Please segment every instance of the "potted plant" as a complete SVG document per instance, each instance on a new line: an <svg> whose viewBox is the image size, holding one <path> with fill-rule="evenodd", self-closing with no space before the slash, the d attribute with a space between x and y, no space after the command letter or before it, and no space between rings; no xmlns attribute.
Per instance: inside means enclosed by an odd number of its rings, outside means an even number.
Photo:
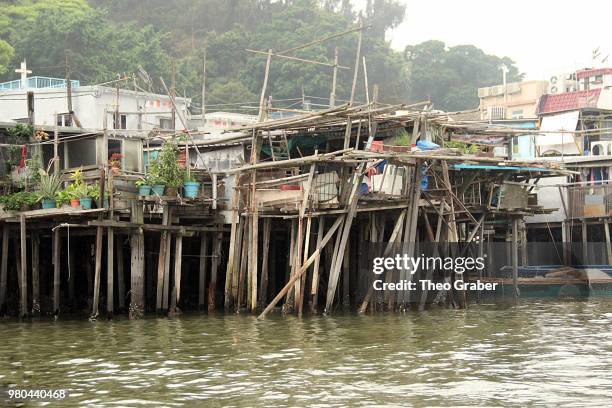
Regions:
<svg viewBox="0 0 612 408"><path fill-rule="evenodd" d="M110 158L108 163L113 175L119 175L121 170L121 165L122 167L121 159L125 156L119 153L113 153Z"/></svg>
<svg viewBox="0 0 612 408"><path fill-rule="evenodd" d="M56 200L58 194L61 188L61 180L59 174L49 174L47 169L47 171L40 169L39 172L40 176L39 187L39 195L42 202L42 209L56 208L57 203Z"/></svg>
<svg viewBox="0 0 612 408"><path fill-rule="evenodd" d="M32 192L22 191L7 195L0 196L0 203L5 210L12 211L27 211L31 209L39 200L39 194Z"/></svg>
<svg viewBox="0 0 612 408"><path fill-rule="evenodd" d="M199 196L200 183L194 178L193 174L189 171L185 171L183 184L185 197L190 198L195 198Z"/></svg>
<svg viewBox="0 0 612 408"><path fill-rule="evenodd" d="M162 178L160 174L160 164L158 159L152 161L149 171L148 177L148 181L151 186L152 193L156 195L160 196L164 195L165 183Z"/></svg>
<svg viewBox="0 0 612 408"><path fill-rule="evenodd" d="M136 183L135 183L139 190L138 194L141 196L147 196L151 194L151 189L152 187L148 175L147 175L142 178L136 181Z"/></svg>
<svg viewBox="0 0 612 408"><path fill-rule="evenodd" d="M159 166L159 174L166 186L166 194L170 196L177 195L178 187L182 185L182 172L178 163L178 146L175 140L171 140L166 142L163 146L158 160Z"/></svg>
<svg viewBox="0 0 612 408"><path fill-rule="evenodd" d="M67 194L70 199L70 203L71 207L76 208L80 205L84 206L80 199L85 199L85 205L87 205L88 188L84 181L81 169L76 169L70 177L73 181L66 189ZM91 198L89 198L89 208L91 208Z"/></svg>
<svg viewBox="0 0 612 408"><path fill-rule="evenodd" d="M109 208L108 199L110 195L109 191L105 190L104 195L104 199L102 203L100 200L100 187L98 181L96 183L88 186L88 195L96 204L97 208Z"/></svg>

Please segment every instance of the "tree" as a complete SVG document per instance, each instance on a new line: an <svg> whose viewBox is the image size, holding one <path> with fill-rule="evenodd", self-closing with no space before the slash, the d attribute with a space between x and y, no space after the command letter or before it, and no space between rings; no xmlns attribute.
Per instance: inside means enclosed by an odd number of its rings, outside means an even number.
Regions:
<svg viewBox="0 0 612 408"><path fill-rule="evenodd" d="M9 64L12 59L14 54L14 50L12 46L5 41L0 39L0 75L4 74L8 69Z"/></svg>
<svg viewBox="0 0 612 408"><path fill-rule="evenodd" d="M507 57L501 58L485 53L473 45L462 45L448 48L442 41L427 41L417 45L406 47L404 53L405 60L410 64L409 97L413 101L431 100L437 108L452 111L463 110L477 107L479 102L477 91L478 87L492 86L501 82L501 75L500 66L505 65L509 70L507 78L509 82L521 80L523 76L518 70L513 61Z"/></svg>

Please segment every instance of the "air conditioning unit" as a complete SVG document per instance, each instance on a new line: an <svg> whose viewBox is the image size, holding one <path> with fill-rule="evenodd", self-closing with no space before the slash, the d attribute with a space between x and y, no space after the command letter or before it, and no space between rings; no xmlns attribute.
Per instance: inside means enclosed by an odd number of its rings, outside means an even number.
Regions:
<svg viewBox="0 0 612 408"><path fill-rule="evenodd" d="M607 156L612 155L612 141L595 141L590 143L590 147L589 156Z"/></svg>
<svg viewBox="0 0 612 408"><path fill-rule="evenodd" d="M555 94L569 92L574 92L577 87L577 82L574 78L573 74L566 74L562 73L553 75L549 78L548 94Z"/></svg>

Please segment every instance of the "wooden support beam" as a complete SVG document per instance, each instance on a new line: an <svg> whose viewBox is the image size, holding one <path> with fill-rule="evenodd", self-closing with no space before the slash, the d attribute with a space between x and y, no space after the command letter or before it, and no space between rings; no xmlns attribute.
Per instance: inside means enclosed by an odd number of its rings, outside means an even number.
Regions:
<svg viewBox="0 0 612 408"><path fill-rule="evenodd" d="M247 272L248 266L248 245L246 241L249 234L249 224L246 219L244 220L243 235L244 239L241 245L240 269L239 272L238 287L236 307L236 312L239 312L245 298L245 280Z"/></svg>
<svg viewBox="0 0 612 408"><path fill-rule="evenodd" d="M242 246L243 241L245 225L244 220L241 216L239 220L237 232L235 239L236 239L236 246L234 251L234 255L232 275L232 287L231 292L232 296L231 300L232 302L229 306L235 305L234 306L238 305L239 299L239 286L242 264L243 244ZM228 261L229 264L229 258Z"/></svg>
<svg viewBox="0 0 612 408"><path fill-rule="evenodd" d="M164 312L169 310L171 290L170 283L170 270L171 252L171 248L173 235L168 232L166 242L166 248L165 252L166 254L164 268L163 285L162 308Z"/></svg>
<svg viewBox="0 0 612 408"><path fill-rule="evenodd" d="M131 281L129 315L130 319L139 319L144 316L145 308L145 295L144 286L145 282L144 269L144 238L143 231L140 229L131 234L130 238L131 244ZM131 222L140 223L144 223L143 207L142 203L133 201L131 211Z"/></svg>
<svg viewBox="0 0 612 408"><path fill-rule="evenodd" d="M20 217L20 257L21 261L20 268L20 316L23 317L27 316L28 312L28 301L27 296L28 292L27 287L27 257L26 220L23 214Z"/></svg>
<svg viewBox="0 0 612 408"><path fill-rule="evenodd" d="M518 225L519 219L515 217L512 220L512 237L511 252L512 272L512 276L513 284L514 292L513 290L515 300L517 300L520 294L518 286Z"/></svg>
<svg viewBox="0 0 612 408"><path fill-rule="evenodd" d="M213 255L211 269L211 278L209 287L208 310L210 312L214 311L216 307L216 294L217 278L218 268L220 264L221 250L222 239L223 237L222 233L217 233L213 245Z"/></svg>
<svg viewBox="0 0 612 408"><path fill-rule="evenodd" d="M38 231L31 231L31 241L32 263L32 315L39 315L41 311L40 304L40 237Z"/></svg>
<svg viewBox="0 0 612 408"><path fill-rule="evenodd" d="M270 244L271 222L271 218L265 218L263 222L263 231L262 254L262 267L260 287L259 294L259 307L264 307L267 301L267 292L269 281L269 256Z"/></svg>
<svg viewBox="0 0 612 408"><path fill-rule="evenodd" d="M6 310L5 306L7 290L8 265L9 247L9 228L5 222L2 228L2 246L0 262L0 313Z"/></svg>
<svg viewBox="0 0 612 408"><path fill-rule="evenodd" d="M610 224L608 219L606 218L604 221L603 225L605 238L606 242L606 249L607 259L608 265L612 265L612 247L610 233Z"/></svg>
<svg viewBox="0 0 612 408"><path fill-rule="evenodd" d="M205 290L206 286L208 262L208 233L204 232L200 236L199 268L198 289L198 308L201 309L206 305L206 292ZM226 298L231 295L231 286L228 291L228 282L226 279L226 289L225 294ZM231 279L230 281L229 285L231 285ZM228 263L230 262L228 258Z"/></svg>
<svg viewBox="0 0 612 408"><path fill-rule="evenodd" d="M233 287L234 275L237 271L236 264L236 253L240 254L240 249L236 249L240 247L241 237L238 233L243 231L239 227L240 220L239 213L239 207L240 193L239 186L240 174L234 175L234 182L231 205L232 205L231 224L230 238L228 254L228 259L226 267L226 278L224 296L224 307L227 312L235 300L232 289ZM200 278L200 287L199 306L203 306L205 297L203 284ZM202 257L200 260L200 277L202 277ZM200 257L207 255L200 250ZM205 245L202 241L200 245ZM204 236L200 238L203 240Z"/></svg>
<svg viewBox="0 0 612 408"><path fill-rule="evenodd" d="M581 229L582 251L582 265L588 265L589 263L588 248L588 229L587 224L585 219L581 219Z"/></svg>
<svg viewBox="0 0 612 408"><path fill-rule="evenodd" d="M295 274L291 277L287 283L283 288L265 309L261 313L258 318L260 319L264 318L286 294L294 284L308 268L320 255L321 251L329 241L340 225L343 217L339 216L327 232L314 252Z"/></svg>
<svg viewBox="0 0 612 408"><path fill-rule="evenodd" d="M95 255L95 271L94 275L93 298L92 312L90 318L91 319L97 319L99 312L100 282L101 278L102 260L103 232L103 227L97 227L96 232Z"/></svg>
<svg viewBox="0 0 612 408"><path fill-rule="evenodd" d="M316 312L318 300L319 271L320 265L320 257L316 257L313 268L313 273L311 285L311 303L310 307L312 313ZM318 217L318 224L317 237L316 248L320 248L324 232L325 224L325 216Z"/></svg>
<svg viewBox="0 0 612 408"><path fill-rule="evenodd" d="M115 247L114 242L114 228L108 228L107 233L107 314L109 319L112 318L114 310L114 265L115 261L114 252Z"/></svg>
<svg viewBox="0 0 612 408"><path fill-rule="evenodd" d="M170 254L167 254L167 242L169 238L169 234L168 231L162 231L160 237L157 280L156 303L156 311L160 313L163 308L163 295L164 291L167 291L167 287L164 287L164 278L166 266L166 257ZM163 208L162 225L166 226L170 224L170 207L166 204Z"/></svg>
<svg viewBox="0 0 612 408"><path fill-rule="evenodd" d="M174 280L174 284L172 296L171 301L171 309L173 313L177 313L179 311L178 307L180 300L181 289L182 249L183 236L181 233L177 233L175 239L175 247Z"/></svg>
<svg viewBox="0 0 612 408"><path fill-rule="evenodd" d="M55 316L59 315L60 307L60 273L61 261L60 257L61 243L60 227L56 227L53 232L52 242L53 250L53 255L52 255L54 271L53 276L53 313Z"/></svg>
<svg viewBox="0 0 612 408"><path fill-rule="evenodd" d="M118 296L117 294L118 304L118 309L122 311L125 307L125 285L124 268L123 247L123 243L122 239L116 239L115 242L117 243L116 248L117 270L117 288ZM122 238L121 236L118 238Z"/></svg>

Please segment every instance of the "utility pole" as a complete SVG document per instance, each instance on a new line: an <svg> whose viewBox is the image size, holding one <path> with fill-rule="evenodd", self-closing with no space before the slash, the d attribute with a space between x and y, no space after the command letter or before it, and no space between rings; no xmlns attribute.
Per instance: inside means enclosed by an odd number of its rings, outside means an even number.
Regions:
<svg viewBox="0 0 612 408"><path fill-rule="evenodd" d="M82 127L80 122L73 110L72 99L72 87L70 75L70 69L68 55L66 51L65 56L65 77L67 93L67 107L70 118L72 123L74 123L77 127L81 128Z"/></svg>
<svg viewBox="0 0 612 408"><path fill-rule="evenodd" d="M175 61L176 60L172 59L171 68L172 72L171 79L171 86L170 91L173 98L177 97L176 96L176 66ZM173 130L176 129L176 110L173 104L172 106L171 125Z"/></svg>
<svg viewBox="0 0 612 408"><path fill-rule="evenodd" d="M202 126L205 126L206 122L206 117L205 119L206 111L206 73L207 53L206 48L205 46L203 53L203 77L202 82L201 105L201 122Z"/></svg>
<svg viewBox="0 0 612 408"><path fill-rule="evenodd" d="M118 79L116 83L116 99L114 117L114 129L121 129L120 115L119 106L119 99L120 95L119 84L119 79L121 78L120 74L117 74Z"/></svg>
<svg viewBox="0 0 612 408"><path fill-rule="evenodd" d="M338 47L335 47L334 54L334 64L333 73L332 84L332 88L330 96L330 107L334 107L336 102L336 88L337 84L338 64L339 54Z"/></svg>
<svg viewBox="0 0 612 408"><path fill-rule="evenodd" d="M363 20L360 15L359 29L360 27L359 33L357 49L354 70L354 74L350 98L350 104L352 105L354 101L355 92L356 88L356 84L358 75L360 59L362 43L363 31Z"/></svg>

